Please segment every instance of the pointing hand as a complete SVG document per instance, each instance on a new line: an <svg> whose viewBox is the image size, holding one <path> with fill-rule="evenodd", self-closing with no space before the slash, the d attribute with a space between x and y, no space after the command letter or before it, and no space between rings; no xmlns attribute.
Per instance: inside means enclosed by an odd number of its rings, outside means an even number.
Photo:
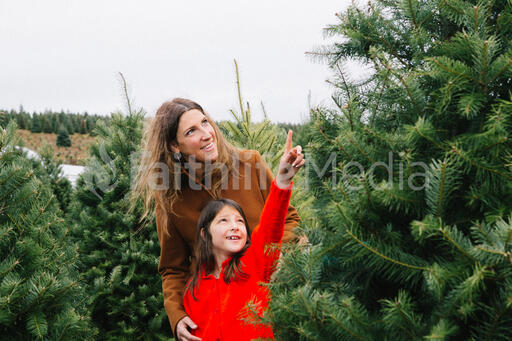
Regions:
<svg viewBox="0 0 512 341"><path fill-rule="evenodd" d="M281 188L287 188L290 184L293 177L298 171L305 163L304 155L302 153L302 147L299 145L292 147L292 137L293 133L290 129L288 132L287 140L286 140L284 153L280 161L278 172L276 178L276 184Z"/></svg>

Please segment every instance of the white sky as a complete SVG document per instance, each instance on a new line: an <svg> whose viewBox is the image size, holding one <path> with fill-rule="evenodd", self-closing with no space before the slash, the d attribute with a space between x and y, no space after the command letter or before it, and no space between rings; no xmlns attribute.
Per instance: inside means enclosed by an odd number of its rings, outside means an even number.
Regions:
<svg viewBox="0 0 512 341"><path fill-rule="evenodd" d="M250 102L255 119L262 119L260 103L262 100L271 121L300 122L307 118L308 92L311 91L313 105L330 103L329 97L332 91L324 81L331 76L327 66L311 60L305 53L327 43L323 38L322 29L329 24L338 23L334 13L343 11L351 0L222 0L218 1L194 0L185 1L157 0L140 1L130 0L0 0L0 109L17 109L21 103L27 111L42 111L46 109L93 113L105 115L124 106L117 72L122 71L128 81L131 95L137 105L143 107L152 116L161 103L174 97L185 97L196 101L217 120L230 119L229 109L238 108L233 59L238 59L243 95Z"/></svg>

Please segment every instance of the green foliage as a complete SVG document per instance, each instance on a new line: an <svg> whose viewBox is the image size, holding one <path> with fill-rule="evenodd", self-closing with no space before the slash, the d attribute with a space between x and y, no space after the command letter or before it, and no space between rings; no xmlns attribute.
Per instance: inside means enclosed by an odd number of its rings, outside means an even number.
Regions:
<svg viewBox="0 0 512 341"><path fill-rule="evenodd" d="M42 127L42 132L45 133L51 133L54 131L52 125L51 120L49 117L43 116L41 117ZM58 129L62 131L62 127ZM60 134L60 131L59 132Z"/></svg>
<svg viewBox="0 0 512 341"><path fill-rule="evenodd" d="M19 110L1 111L0 118L0 125L3 118L4 122L5 120L4 127L10 119L15 120L17 122L19 129L28 129L35 133L53 133L58 134L60 127L63 125L69 134L79 133L82 134L91 134L98 120L108 120L108 118L95 115L90 115L86 112L82 114L76 114L62 111L58 112L46 111L42 113L35 113L31 114L25 111L21 105Z"/></svg>
<svg viewBox="0 0 512 341"><path fill-rule="evenodd" d="M0 126L5 127L7 125L8 121L8 116L6 112L2 111L0 111Z"/></svg>
<svg viewBox="0 0 512 341"><path fill-rule="evenodd" d="M512 232L512 100L512 47L511 43L512 1L409 0L398 1L372 1L363 9L353 6L339 16L339 23L328 27L326 34L343 39L316 54L332 66L335 91L332 98L337 110L319 108L312 110L305 136L309 164L306 170L309 195L314 197L313 214L302 226L311 244L295 246L283 256L281 269L271 287L273 298L268 316L279 339L438 340L510 340L512 335L509 325L512 319L511 273ZM352 81L345 72L344 62L350 59L370 63L373 72L364 80Z"/></svg>
<svg viewBox="0 0 512 341"><path fill-rule="evenodd" d="M42 149L40 155L41 160L37 163L44 169L43 182L50 185L59 205L60 209L65 212L67 212L71 201L72 191L72 187L70 181L63 176L61 172L61 166L62 162L56 159L55 152L51 145L45 144Z"/></svg>
<svg viewBox="0 0 512 341"><path fill-rule="evenodd" d="M100 332L99 340L168 340L172 334L163 305L161 280L157 270L160 249L155 224L151 221L145 229L139 231L138 218L142 211L141 205L132 213L128 213L131 169L132 157L136 156L142 136L144 114L142 110L132 111L129 104L129 114L112 113L108 124L100 121L96 128L97 144L93 145L86 169L77 182L76 194L71 206L70 219L73 225L73 236L78 243L81 256L80 270L89 296L87 303L89 307L93 322Z"/></svg>
<svg viewBox="0 0 512 341"><path fill-rule="evenodd" d="M41 133L42 131L42 126L41 121L39 115L35 114L34 115L32 119L31 131L35 133Z"/></svg>
<svg viewBox="0 0 512 341"><path fill-rule="evenodd" d="M58 133L56 143L57 146L66 147L70 147L72 144L71 139L66 128L62 125L60 126Z"/></svg>
<svg viewBox="0 0 512 341"><path fill-rule="evenodd" d="M70 241L68 227L65 223L50 185L45 181L48 175L42 167L34 167L33 161L27 159L15 146L16 124L12 121L5 129L0 127L0 295L0 333L2 339L15 340L73 340L94 337L95 331L89 324L85 314L85 293L78 279L76 268L78 256L76 245Z"/></svg>

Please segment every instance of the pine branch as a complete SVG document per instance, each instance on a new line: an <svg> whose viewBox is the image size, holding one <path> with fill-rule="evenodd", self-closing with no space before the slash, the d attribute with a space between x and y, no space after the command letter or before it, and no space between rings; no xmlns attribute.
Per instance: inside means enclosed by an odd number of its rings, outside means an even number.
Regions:
<svg viewBox="0 0 512 341"><path fill-rule="evenodd" d="M492 315L493 319L490 330L489 331L485 340L486 341L491 341L495 340L494 336L495 336L496 329L498 328L499 322L505 315L506 312L510 310L511 306L509 305L504 305L502 309L499 312Z"/></svg>
<svg viewBox="0 0 512 341"><path fill-rule="evenodd" d="M496 26L501 29L502 27L501 21L503 16L502 17L500 13L497 17ZM512 41L507 38L506 34L503 34L502 36L506 41L509 44L507 45L511 45L512 43Z"/></svg>
<svg viewBox="0 0 512 341"><path fill-rule="evenodd" d="M440 162L433 160L428 173L428 186L426 190L427 204L431 213L438 217L442 215L444 207L447 201L446 197L447 197L456 189L459 184L457 170L454 168L457 167L446 159Z"/></svg>
<svg viewBox="0 0 512 341"><path fill-rule="evenodd" d="M345 18L345 23L349 25L349 26L353 31L353 32L357 33L362 37L367 40L374 43L377 43L377 41L368 36L367 36L362 33L353 26L348 17L347 15ZM343 21L343 19L338 13L334 14L342 21ZM356 10L361 17L361 15L360 10L356 8Z"/></svg>
<svg viewBox="0 0 512 341"><path fill-rule="evenodd" d="M475 30L477 34L479 33L478 28L479 30L479 25L478 20L479 16L478 13L479 7L478 5L473 7L473 18L474 22Z"/></svg>
<svg viewBox="0 0 512 341"><path fill-rule="evenodd" d="M7 213L6 214L7 216L11 222L11 223L15 225L20 233L20 235L23 231L21 227L13 218L12 216Z"/></svg>
<svg viewBox="0 0 512 341"><path fill-rule="evenodd" d="M414 265L405 263L391 258L386 256L385 255L370 247L359 239L347 229L344 231L351 236L355 241L363 247L385 260L394 264L413 269L418 270L425 271L429 271L429 268Z"/></svg>
<svg viewBox="0 0 512 341"><path fill-rule="evenodd" d="M13 231L12 227L10 227L6 229L4 233L0 236L0 241L2 241L2 239L9 235L9 233Z"/></svg>
<svg viewBox="0 0 512 341"><path fill-rule="evenodd" d="M492 78L488 83L491 83L502 75L509 67L512 63L512 58L509 58L507 63L497 74L497 75Z"/></svg>
<svg viewBox="0 0 512 341"><path fill-rule="evenodd" d="M345 150L341 145L337 139L333 140L326 135L322 128L322 127L319 126L319 121L315 122L315 126L317 129L317 130L328 143L330 145L337 145L338 149L344 153L348 159L353 160L353 159Z"/></svg>
<svg viewBox="0 0 512 341"><path fill-rule="evenodd" d="M29 192L23 197L18 200L18 202L27 202L30 197L34 195L38 195L42 185L42 183L39 183L38 188L37 190L33 190L32 192ZM25 223L25 216L22 214L20 214L20 220L21 224L20 225ZM16 204L15 202L11 202L10 204L5 206L4 209L6 210Z"/></svg>
<svg viewBox="0 0 512 341"><path fill-rule="evenodd" d="M428 336L424 336L424 338L428 340L443 341L447 340L453 333L457 331L457 327L446 320L445 319L441 319L432 329L429 335Z"/></svg>
<svg viewBox="0 0 512 341"><path fill-rule="evenodd" d="M473 77L463 73L460 73L444 65L434 57L431 57L426 59L434 62L438 67L447 72L455 75L459 77L465 78L472 81L477 84L482 85L483 85L481 81L478 80Z"/></svg>
<svg viewBox="0 0 512 341"><path fill-rule="evenodd" d="M383 320L387 328L394 329L400 328L402 330L408 335L411 340L417 339L419 335L423 334L421 330L420 319L413 311L413 305L410 298L405 291L399 289L398 296L393 301L386 299L380 301L384 304L382 311L384 313Z"/></svg>
<svg viewBox="0 0 512 341"><path fill-rule="evenodd" d="M49 200L45 203L45 206L41 207L39 207L39 213L36 217L32 223L33 224L35 224L46 210L47 210L50 205L55 197L56 196L52 195Z"/></svg>
<svg viewBox="0 0 512 341"><path fill-rule="evenodd" d="M419 107L416 101L413 96L409 86L406 82L403 76L400 75L399 77L400 81L404 86L409 97L415 108L419 113L424 114L424 110Z"/></svg>
<svg viewBox="0 0 512 341"><path fill-rule="evenodd" d="M37 336L40 338L43 338L43 334L41 333L41 329L38 322L37 317L37 315L35 314L33 315L33 319L34 325L35 325L37 329L36 328L37 332Z"/></svg>
<svg viewBox="0 0 512 341"><path fill-rule="evenodd" d="M420 22L418 26L420 27L424 25L427 21L431 19L434 14L438 12L442 4L444 4L446 0L441 0L443 1L438 1L438 2L434 10L432 11L430 11L429 15L428 15Z"/></svg>
<svg viewBox="0 0 512 341"><path fill-rule="evenodd" d="M383 180L378 186L374 192L374 194L379 201L384 205L390 207L390 209L395 210L398 212L402 211L406 213L414 212L413 214L419 211L421 211L421 207L418 207L425 201L422 199L417 199L418 197L415 192L405 191L402 189L400 189L400 185L393 183L389 183Z"/></svg>
<svg viewBox="0 0 512 341"><path fill-rule="evenodd" d="M504 257L510 260L510 254L508 254L508 253L495 250L488 249L483 247L479 245L476 245L475 247L480 250L484 252L496 255L499 255Z"/></svg>
<svg viewBox="0 0 512 341"><path fill-rule="evenodd" d="M1 197L0 198L0 202L2 202L3 201L18 189L23 186L23 181L27 180L28 179L33 175L33 171L29 171L24 175L23 176L19 183L18 182L16 186L14 186ZM13 177L17 172L22 170L21 168L19 169L15 169L3 182L3 183L0 183L0 187L2 185Z"/></svg>
<svg viewBox="0 0 512 341"><path fill-rule="evenodd" d="M462 150L461 150L454 145L453 144L451 148L451 152L452 152L459 156L460 158L474 166L474 167L479 168L487 172L496 174L508 180L512 180L512 176L494 169L485 166L476 162L465 155Z"/></svg>
<svg viewBox="0 0 512 341"><path fill-rule="evenodd" d="M235 58L234 60L236 76L236 79L238 95L239 101L240 111L242 114L243 116L244 110L242 100L240 85L239 78L239 72L237 62Z"/></svg>
<svg viewBox="0 0 512 341"><path fill-rule="evenodd" d="M388 140L380 134L376 132L376 130L371 128L367 126L363 126L363 131L368 133L368 135L370 135L378 139L382 142L386 144L386 146L390 146L390 144Z"/></svg>
<svg viewBox="0 0 512 341"><path fill-rule="evenodd" d="M329 317L334 321L336 325L344 330L353 337L358 339L359 340L367 340L358 334L354 331L351 330L340 321L332 314L329 314L328 317Z"/></svg>
<svg viewBox="0 0 512 341"><path fill-rule="evenodd" d="M487 57L488 54L489 42L486 40L484 43L483 54L483 58L481 74L481 82L484 83L482 90L485 92L487 92L487 84L489 84L485 82L486 78Z"/></svg>
<svg viewBox="0 0 512 341"><path fill-rule="evenodd" d="M324 256L328 254L333 250L338 249L338 247L339 247L346 244L350 239L346 238L343 238L326 248L321 252L316 255L315 256L312 260L317 261Z"/></svg>
<svg viewBox="0 0 512 341"><path fill-rule="evenodd" d="M350 137L351 135L347 133L347 139L360 153L372 163L375 163L375 159L374 161L368 154L364 152L360 146Z"/></svg>
<svg viewBox="0 0 512 341"><path fill-rule="evenodd" d="M453 245L459 252L474 262L477 262L477 260L475 259L468 253L451 237L447 231L447 228L443 227L438 230L441 232L441 233L449 243Z"/></svg>
<svg viewBox="0 0 512 341"><path fill-rule="evenodd" d="M421 117L413 128L414 130L418 135L432 143L433 145L442 150L446 152L450 149L446 147L443 147L439 142L438 144L435 140L424 134L418 129L418 124L422 124L424 121Z"/></svg>
<svg viewBox="0 0 512 341"><path fill-rule="evenodd" d="M22 316L26 313L30 311L34 311L34 307L39 303L39 299L47 292L49 287L54 284L54 278L52 277L47 285L42 287L43 288L38 288L36 285L43 277L46 274L42 273L36 281L31 284L34 286L34 290L37 292L37 296L29 301L30 303L23 306L23 309L20 310L17 315Z"/></svg>
<svg viewBox="0 0 512 341"><path fill-rule="evenodd" d="M512 227L511 227L508 232L507 237L507 238L504 245L504 249L507 249L508 245L512 238Z"/></svg>
<svg viewBox="0 0 512 341"><path fill-rule="evenodd" d="M469 310L473 304L473 299L482 288L485 285L484 281L486 277L486 274L489 274L488 270L485 267L481 267L478 263L474 269L472 274L468 277L461 283L456 286L446 297L441 309L447 314L451 314L456 304L463 300L467 298L468 302L463 302L469 304Z"/></svg>
<svg viewBox="0 0 512 341"><path fill-rule="evenodd" d="M351 113L351 109L349 105L348 104L344 107L342 107L338 100L333 96L331 96L331 98L334 102L338 108L345 116L348 120L350 125L350 130L353 131L354 129ZM348 113L346 116L345 113L345 109L347 109Z"/></svg>
<svg viewBox="0 0 512 341"><path fill-rule="evenodd" d="M352 97L350 93L350 90L345 78L344 74L340 68L338 64L339 63L335 63L336 67L342 79L343 84L347 93L348 98L350 99ZM339 104L337 103L336 103L337 105Z"/></svg>
<svg viewBox="0 0 512 341"><path fill-rule="evenodd" d="M404 35L402 32L389 23L389 21L384 18L379 11L377 11L372 3L373 2L368 2L368 5L384 24L395 33L400 36L403 41L408 41L409 37Z"/></svg>
<svg viewBox="0 0 512 341"><path fill-rule="evenodd" d="M381 42L387 47L390 53L398 59L398 61L406 67L410 67L410 66L407 62L403 60L393 48L386 39L384 39L377 29L369 19L367 22L369 26L371 26ZM355 9L358 11L359 13L359 9Z"/></svg>
<svg viewBox="0 0 512 341"><path fill-rule="evenodd" d="M490 238L488 233L482 228L482 224L481 223L477 223L476 225L478 229L479 232L484 236L486 240L490 245L494 247L495 245L491 239Z"/></svg>
<svg viewBox="0 0 512 341"><path fill-rule="evenodd" d="M16 266L20 264L20 261L17 259L16 259L9 268L4 271L5 272L0 273L0 278L4 278L5 275L13 270Z"/></svg>
<svg viewBox="0 0 512 341"><path fill-rule="evenodd" d="M350 203L352 203L352 199L348 195L341 185L341 182L337 187L340 192L346 200ZM332 195L331 196L334 200L334 196ZM329 187L328 185L325 187Z"/></svg>
<svg viewBox="0 0 512 341"><path fill-rule="evenodd" d="M337 209L341 216L348 220L349 219L344 212L342 207L339 202L336 201L334 196L328 185L326 184L324 187L326 188L331 197L332 201L335 205ZM344 193L344 191L340 191L342 192L343 195ZM350 198L349 201L350 203ZM348 196L347 197L348 199Z"/></svg>
<svg viewBox="0 0 512 341"><path fill-rule="evenodd" d="M408 0L409 7L409 11L410 9L413 25L416 29L417 28L416 17L415 19L414 10L412 5L412 1L410 0Z"/></svg>
<svg viewBox="0 0 512 341"><path fill-rule="evenodd" d="M126 80L124 76L120 71L119 74L121 78L123 85L122 83L123 93L127 104L128 110L128 114L130 115L134 114L132 113L131 102L128 93L127 85Z"/></svg>
<svg viewBox="0 0 512 341"><path fill-rule="evenodd" d="M363 178L363 182L366 196L368 204L372 205L371 192L370 187L368 179L368 174L366 173L364 173Z"/></svg>
<svg viewBox="0 0 512 341"><path fill-rule="evenodd" d="M390 72L391 74L391 69L387 69L385 78L384 79L382 83L382 86L379 93L376 104L375 105L374 112L372 118L376 115L379 108L380 102L382 98L382 96L386 87L385 88L385 83L388 79ZM380 83L380 80L379 81Z"/></svg>
<svg viewBox="0 0 512 341"><path fill-rule="evenodd" d="M506 137L503 137L497 141L491 144L485 146L481 146L483 147L475 150L476 151L485 152L495 147L506 143L509 141L508 137L504 136Z"/></svg>

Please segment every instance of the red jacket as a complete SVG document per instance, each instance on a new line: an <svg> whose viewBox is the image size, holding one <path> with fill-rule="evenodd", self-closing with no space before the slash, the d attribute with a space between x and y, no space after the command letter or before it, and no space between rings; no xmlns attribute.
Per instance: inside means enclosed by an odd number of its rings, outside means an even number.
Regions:
<svg viewBox="0 0 512 341"><path fill-rule="evenodd" d="M249 277L245 279L238 279L227 284L224 280L224 268L232 258L225 260L222 265L222 270L218 279L211 275L202 274L198 285L193 292L198 301L193 299L189 290L184 297L184 307L189 317L197 324L198 328L191 332L196 336L201 337L203 341L216 340L230 341L251 340L257 338L274 338L270 327L245 322L249 320L257 321L251 310L257 311L260 316L267 306L269 297L268 289L260 284L269 282L276 261L279 257L279 248L273 251L265 250L266 245L273 243L281 243L291 192L291 186L284 190L277 187L274 180L266 200L259 224L253 231L251 237L251 244L241 259L242 269ZM251 309L248 308L250 302Z"/></svg>

